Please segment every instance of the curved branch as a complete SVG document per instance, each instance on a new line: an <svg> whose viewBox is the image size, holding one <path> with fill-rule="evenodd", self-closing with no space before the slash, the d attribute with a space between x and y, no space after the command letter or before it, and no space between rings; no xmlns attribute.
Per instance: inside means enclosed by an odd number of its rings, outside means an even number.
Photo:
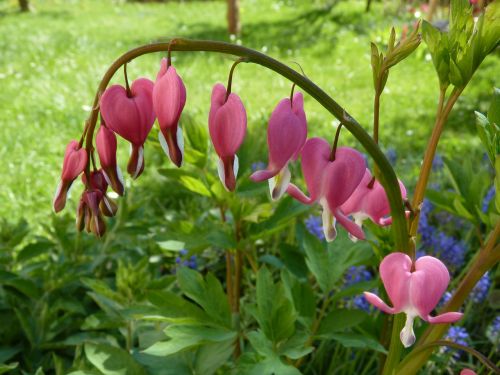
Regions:
<svg viewBox="0 0 500 375"><path fill-rule="evenodd" d="M409 252L408 234L404 208L397 177L389 162L378 146L369 135L352 116L347 113L344 109L319 87L307 78L286 65L260 52L241 46L223 42L180 39L174 39L168 42L148 44L138 47L127 52L117 59L107 70L99 86L94 100L93 109L88 120L88 128L86 138L86 149L92 149L92 142L99 111L99 99L117 70L125 63L135 58L145 54L170 50L173 51L197 51L216 52L245 57L247 62L251 62L265 67L272 70L293 82L310 95L339 120L348 131L359 141L366 151L374 160L381 172L380 180L386 191L391 208L393 220L392 227L398 251Z"/></svg>

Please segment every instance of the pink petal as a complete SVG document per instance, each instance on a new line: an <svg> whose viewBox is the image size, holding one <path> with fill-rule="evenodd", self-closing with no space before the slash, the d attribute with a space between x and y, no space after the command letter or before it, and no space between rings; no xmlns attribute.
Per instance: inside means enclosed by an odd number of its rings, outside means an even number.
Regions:
<svg viewBox="0 0 500 375"><path fill-rule="evenodd" d="M363 240L365 239L365 235L361 227L344 215L340 209L337 209L334 213L334 215L338 223L344 227L351 235L358 239Z"/></svg>
<svg viewBox="0 0 500 375"><path fill-rule="evenodd" d="M85 168L87 164L88 156L86 150L80 147L79 142L75 140L69 142L66 148L63 164L62 170L61 179L67 181L71 181L75 179L82 173Z"/></svg>
<svg viewBox="0 0 500 375"><path fill-rule="evenodd" d="M250 176L251 180L255 182L259 182L267 180L271 178L276 175L280 171L271 170L265 169L267 170L259 170L255 172Z"/></svg>
<svg viewBox="0 0 500 375"><path fill-rule="evenodd" d="M286 192L295 199L302 203L307 204L311 204L315 202L311 198L306 196L297 186L291 183L290 183L287 188Z"/></svg>
<svg viewBox="0 0 500 375"><path fill-rule="evenodd" d="M335 212L337 208L341 206L353 193L365 174L366 166L363 156L357 151L351 148L345 147L341 147L336 150L336 156L334 161L330 162L322 173L324 173L323 188L323 193L327 200L331 211Z"/></svg>
<svg viewBox="0 0 500 375"><path fill-rule="evenodd" d="M241 145L246 134L247 121L246 112L241 99L234 93L230 94L227 101L221 104L224 100L225 90L223 86L219 84L214 86L212 94L212 105L209 116L209 130L213 145L218 155L222 158L234 156Z"/></svg>
<svg viewBox="0 0 500 375"><path fill-rule="evenodd" d="M388 255L382 260L379 268L382 281L389 297L393 304L396 313L400 312L408 306L410 302L410 288L411 270L412 262L410 257L404 253L396 252Z"/></svg>
<svg viewBox="0 0 500 375"><path fill-rule="evenodd" d="M364 292L364 295L367 301L382 311L389 314L392 314L397 313L396 312L394 308L389 306L381 299L376 295L372 293L368 292Z"/></svg>
<svg viewBox="0 0 500 375"><path fill-rule="evenodd" d="M322 182L326 167L329 163L330 151L330 146L327 141L321 138L311 138L306 141L301 153L301 162L302 170L306 183L308 189L310 193L312 201L316 201L320 197L322 190Z"/></svg>
<svg viewBox="0 0 500 375"><path fill-rule="evenodd" d="M469 369L462 369L462 372L461 370L460 375L478 375L473 370Z"/></svg>
<svg viewBox="0 0 500 375"><path fill-rule="evenodd" d="M453 323L461 319L463 315L463 313L457 312L448 312L432 317L429 315L423 319L433 324L442 323Z"/></svg>
<svg viewBox="0 0 500 375"><path fill-rule="evenodd" d="M343 212L347 215L351 215L355 213L362 212L364 211L364 205L363 205L365 197L369 192L368 186L372 178L372 176L368 168L366 168L365 173L361 181L347 201L342 204L341 208Z"/></svg>
<svg viewBox="0 0 500 375"><path fill-rule="evenodd" d="M409 290L410 300L410 304L416 308L421 318L425 319L436 306L443 294L446 290L450 279L449 273L445 265L439 259L429 256L425 256L418 259L415 263L415 272L412 272Z"/></svg>
<svg viewBox="0 0 500 375"><path fill-rule="evenodd" d="M96 136L96 146L100 161L101 166L103 170L104 175L108 182L116 193L123 196L124 190L123 181L118 167L116 158L117 144L115 133L110 130L106 127L101 125Z"/></svg>
<svg viewBox="0 0 500 375"><path fill-rule="evenodd" d="M153 102L154 110L157 116L159 125L162 130L169 128L177 128L180 116L184 107L186 100L186 90L182 80L176 72L175 68L170 66L162 76L159 72L159 77L154 85L153 94ZM165 60L162 60L162 70L164 67Z"/></svg>
<svg viewBox="0 0 500 375"><path fill-rule="evenodd" d="M100 104L101 113L108 127L125 139L134 144L138 145L142 145L145 141L154 123L156 117L153 109L152 94L154 83L146 78L140 78L133 82L131 88L131 98L128 97L125 88L119 85L114 85L108 88L101 97Z"/></svg>

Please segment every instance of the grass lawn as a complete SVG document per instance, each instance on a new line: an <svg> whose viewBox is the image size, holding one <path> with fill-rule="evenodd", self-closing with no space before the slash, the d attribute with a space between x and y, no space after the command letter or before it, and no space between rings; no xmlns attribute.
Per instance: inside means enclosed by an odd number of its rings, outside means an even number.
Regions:
<svg viewBox="0 0 500 375"><path fill-rule="evenodd" d="M123 52L138 45L175 36L206 39L229 40L225 30L225 3L221 1L200 1L139 4L99 0L71 1L32 1L36 10L30 14L18 14L15 1L0 2L0 217L15 219L23 217L36 224L46 220L57 181L65 145L69 140L78 138L89 111L98 82L109 64ZM386 41L390 26L394 24L400 31L403 23L412 21L411 16L377 3L369 14L364 13L364 2L350 1L328 6L325 1L300 1L241 0L243 33L238 42L267 53L288 63L298 62L309 77L329 93L369 130L372 116L372 85L369 41ZM437 79L423 44L416 53L392 71L382 100L381 141L384 148L394 147L399 155L398 172L407 176L414 174L418 157L430 132L437 99ZM220 55L200 53L174 53L174 62L187 87L188 97L185 113L202 126L206 126L212 85L218 81L226 81L231 59ZM499 58L494 56L488 58L465 93L451 119L443 144L445 149L463 152L479 144L473 125L473 109L484 110L494 85L498 85ZM268 116L279 99L289 94L290 83L258 66L245 65L238 67L232 90L240 94L247 108L250 129L261 131L263 138ZM305 97L310 134L332 137L332 117L310 98ZM131 79L142 75L155 77L162 55L142 56L128 66ZM115 80L123 84L122 74L118 74Z"/></svg>

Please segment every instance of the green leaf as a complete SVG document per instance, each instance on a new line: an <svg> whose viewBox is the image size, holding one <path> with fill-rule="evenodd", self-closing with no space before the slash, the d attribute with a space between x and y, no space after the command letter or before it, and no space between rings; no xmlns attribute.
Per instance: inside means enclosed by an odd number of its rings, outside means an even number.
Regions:
<svg viewBox="0 0 500 375"><path fill-rule="evenodd" d="M305 258L304 254L298 247L290 245L282 242L279 246L280 256L282 261L287 269L291 272L298 278L302 280L307 280L308 274L308 269L305 263Z"/></svg>
<svg viewBox="0 0 500 375"><path fill-rule="evenodd" d="M189 176L181 176L179 182L185 187L189 190L193 192L201 195L207 197L211 197L211 194L209 190L204 183L197 178Z"/></svg>
<svg viewBox="0 0 500 375"><path fill-rule="evenodd" d="M336 309L331 311L326 317L324 317L319 327L317 335L320 336L326 335L327 336L332 333L342 331L348 328L358 325L364 321L368 316L368 314L360 310L340 309Z"/></svg>
<svg viewBox="0 0 500 375"><path fill-rule="evenodd" d="M267 268L262 267L257 274L256 292L257 312L256 318L262 330L271 341L276 344L289 337L294 333L296 316L292 303L285 295L284 289L282 283L274 283L271 274Z"/></svg>
<svg viewBox="0 0 500 375"><path fill-rule="evenodd" d="M489 122L494 123L500 126L500 89L495 87L493 97L489 108L487 113Z"/></svg>
<svg viewBox="0 0 500 375"><path fill-rule="evenodd" d="M315 316L316 304L314 292L310 283L306 280L300 280L296 278L288 271L285 270L281 272L281 276L287 295L293 302L295 309L299 316L306 326L310 326Z"/></svg>
<svg viewBox="0 0 500 375"><path fill-rule="evenodd" d="M179 285L183 293L200 305L211 318L222 325L229 328L231 327L231 315L227 297L220 283L213 274L209 273L204 280L202 276L197 272L186 267L178 268L177 276Z"/></svg>
<svg viewBox="0 0 500 375"><path fill-rule="evenodd" d="M105 375L146 375L144 368L134 360L132 356L122 349L103 344L99 344L97 345L88 343L84 346L86 358L100 371Z"/></svg>
<svg viewBox="0 0 500 375"><path fill-rule="evenodd" d="M375 339L366 335L359 334L353 333L331 333L327 335L322 335L325 337L337 341L345 347L350 348L371 349L383 353L387 353L386 349Z"/></svg>
<svg viewBox="0 0 500 375"><path fill-rule="evenodd" d="M26 296L32 299L36 299L40 298L41 294L38 288L34 282L30 280L16 277L11 279L5 280L3 283L4 286L12 287Z"/></svg>
<svg viewBox="0 0 500 375"><path fill-rule="evenodd" d="M336 240L328 245L328 249L325 249L322 243L314 236L305 232L302 244L306 254L306 264L315 277L323 292L327 293L332 290L338 280L342 277L345 270L349 267L366 261L372 257L372 252L369 248L369 244L360 242L356 243L352 243L345 234L339 232Z"/></svg>
<svg viewBox="0 0 500 375"><path fill-rule="evenodd" d="M172 240L166 240L168 241L163 241L157 242L158 246L163 250L179 252L178 251L185 249L185 243L180 241Z"/></svg>
<svg viewBox="0 0 500 375"><path fill-rule="evenodd" d="M211 327L199 325L173 325L165 328L165 334L171 338L170 340L156 343L144 351L144 353L160 356L170 355L192 347L215 342L228 342L233 343L236 336L236 332L220 327Z"/></svg>
<svg viewBox="0 0 500 375"><path fill-rule="evenodd" d="M172 319L172 321L176 321L176 318L188 319L190 318L192 323L196 322L203 323L207 323L211 321L210 317L196 305L176 294L168 291L150 291L146 293L147 299L158 308L157 315Z"/></svg>
<svg viewBox="0 0 500 375"><path fill-rule="evenodd" d="M248 375L300 375L301 373L298 369L290 365L283 363L277 356L273 356L265 359L246 370L243 374Z"/></svg>
<svg viewBox="0 0 500 375"><path fill-rule="evenodd" d="M16 261L22 263L44 254L46 253L54 246L53 243L46 239L42 238L38 241L27 245L17 254Z"/></svg>
<svg viewBox="0 0 500 375"><path fill-rule="evenodd" d="M247 337L251 345L256 352L266 357L275 355L272 343L265 335L261 329L256 331L252 331L247 334Z"/></svg>
<svg viewBox="0 0 500 375"><path fill-rule="evenodd" d="M220 367L225 364L234 351L234 340L228 340L228 341L217 343L210 343L204 345L197 349L195 364L194 363L195 373L210 375L214 373Z"/></svg>
<svg viewBox="0 0 500 375"><path fill-rule="evenodd" d="M18 363L16 361L15 363L5 364L0 364L0 374L8 373L9 371L13 370L18 367Z"/></svg>

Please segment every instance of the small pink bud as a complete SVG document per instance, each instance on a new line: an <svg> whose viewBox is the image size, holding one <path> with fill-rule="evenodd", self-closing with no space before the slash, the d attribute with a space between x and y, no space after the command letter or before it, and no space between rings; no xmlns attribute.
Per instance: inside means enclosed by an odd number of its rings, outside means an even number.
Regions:
<svg viewBox="0 0 500 375"><path fill-rule="evenodd" d="M153 94L153 99L154 109L157 115L160 128L159 137L160 143L165 152L176 166L180 167L183 159L184 145L182 130L179 126L179 120L186 101L186 90L182 80L173 66L167 66L167 59L163 58L161 62L161 66L154 85Z"/></svg>
<svg viewBox="0 0 500 375"><path fill-rule="evenodd" d="M280 198L286 190L290 181L291 176L288 168L288 164L292 159L296 159L306 140L307 134L307 122L303 107L303 95L298 91L293 98L293 102L288 98L281 100L271 115L269 122L267 137L269 152L269 162L266 170L257 171L251 175L251 179L256 182L269 180L271 196L274 200Z"/></svg>
<svg viewBox="0 0 500 375"><path fill-rule="evenodd" d="M127 168L128 173L135 179L141 174L144 168L144 162L143 147L149 133L155 121L156 117L153 107L152 93L154 84L149 79L143 78L139 78L132 83L130 90L131 95L129 97L125 88L120 85L114 85L108 88L101 97L100 104L101 113L106 124L109 128L132 144L131 156Z"/></svg>
<svg viewBox="0 0 500 375"><path fill-rule="evenodd" d="M376 295L365 291L364 295L367 301L386 313L393 314L404 312L407 316L405 327L401 330L400 339L405 347L411 346L415 341L415 336L413 332L413 321L417 316L430 323L450 323L458 321L464 314L457 312L449 312L433 317L429 315L437 305L448 286L450 279L449 273L446 267L439 259L429 256L425 256L416 260L413 271L411 258L404 253L396 252L390 254L384 258L380 265L380 275L388 296L393 303L393 307L389 306Z"/></svg>
<svg viewBox="0 0 500 375"><path fill-rule="evenodd" d="M110 198L106 195L108 184L104 173L101 169L90 173L90 181L89 185L91 189L97 190L102 193L102 198L99 204L99 208L104 215L110 217L115 216L118 208L116 203ZM87 180L85 174L82 175L82 180L85 185L87 185Z"/></svg>
<svg viewBox="0 0 500 375"><path fill-rule="evenodd" d="M363 221L369 218L374 223L381 226L385 226L392 223L392 218L388 217L391 211L389 202L385 190L378 180L374 180L369 170L367 168L362 180L354 192L344 204L342 204L341 209L347 216L351 215L354 219L356 224L362 226ZM406 189L403 183L399 180L400 189L403 200L406 199Z"/></svg>
<svg viewBox="0 0 500 375"><path fill-rule="evenodd" d="M209 128L210 136L216 152L219 156L218 167L218 171L219 177L225 188L229 191L234 191L236 184L236 179L239 165L236 153L241 145L246 134L247 122L246 112L243 104L240 98L234 93L230 93L226 102L226 88L221 84L216 84L212 89L211 106L209 116Z"/></svg>
<svg viewBox="0 0 500 375"><path fill-rule="evenodd" d="M61 180L57 187L53 202L53 208L56 213L62 210L65 206L68 191L74 181L84 170L87 164L88 157L85 149L81 148L78 141L72 140L66 147L61 176Z"/></svg>
<svg viewBox="0 0 500 375"><path fill-rule="evenodd" d="M289 195L303 203L308 204L319 202L323 209L323 230L327 241L333 241L336 236L335 224L337 220L354 238L364 239L364 233L360 227L349 219L341 209L342 204L350 197L362 179L366 168L366 164L362 155L354 149L346 147L340 147L336 151L334 160L330 160L331 151L328 142L321 138L311 138L306 141L301 153L302 170L310 196L305 195L293 184L289 184L287 191Z"/></svg>
<svg viewBox="0 0 500 375"><path fill-rule="evenodd" d="M96 146L104 176L109 184L118 195L123 195L124 191L124 186L122 173L117 164L116 156L117 144L115 133L105 126L101 125L96 136Z"/></svg>
<svg viewBox="0 0 500 375"><path fill-rule="evenodd" d="M478 375L473 370L469 369L462 369L460 373L460 375Z"/></svg>
<svg viewBox="0 0 500 375"><path fill-rule="evenodd" d="M103 236L106 230L106 226L99 208L103 195L101 191L94 189L83 191L77 211L77 220L76 225L79 232L85 228L87 232L92 232L99 238Z"/></svg>

